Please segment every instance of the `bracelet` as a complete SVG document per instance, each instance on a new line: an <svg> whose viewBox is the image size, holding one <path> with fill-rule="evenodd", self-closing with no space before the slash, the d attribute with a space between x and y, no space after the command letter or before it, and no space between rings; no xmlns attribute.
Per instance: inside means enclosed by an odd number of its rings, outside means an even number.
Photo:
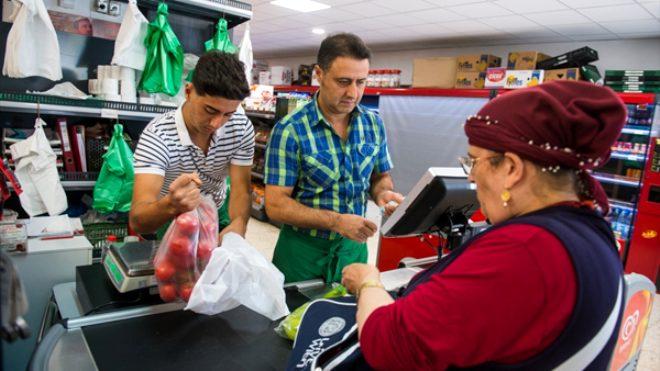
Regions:
<svg viewBox="0 0 660 371"><path fill-rule="evenodd" d="M360 295L362 290L365 288L379 288L384 289L384 288L383 284L379 281L375 280L367 280L361 284L356 292L356 301L359 300Z"/></svg>

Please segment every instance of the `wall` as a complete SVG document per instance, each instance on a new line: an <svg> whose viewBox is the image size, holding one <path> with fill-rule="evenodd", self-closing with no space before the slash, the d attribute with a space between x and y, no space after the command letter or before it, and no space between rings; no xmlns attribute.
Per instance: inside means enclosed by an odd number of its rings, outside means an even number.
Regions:
<svg viewBox="0 0 660 371"><path fill-rule="evenodd" d="M509 51L537 50L553 56L588 45L598 51L600 60L594 63L602 73L607 69L653 69L660 70L660 38L651 38L649 39L639 39L562 43L526 44L482 46L484 47L474 46L458 48L448 48L412 50L374 52L371 65L373 69L384 68L402 69L401 83L409 85L412 81L412 59L417 58L443 56L454 56L465 54L487 53L499 56L505 61ZM298 64L311 64L315 62L316 55L295 57L266 59L269 65L282 65L291 67L297 75ZM258 57L258 49L254 52Z"/></svg>

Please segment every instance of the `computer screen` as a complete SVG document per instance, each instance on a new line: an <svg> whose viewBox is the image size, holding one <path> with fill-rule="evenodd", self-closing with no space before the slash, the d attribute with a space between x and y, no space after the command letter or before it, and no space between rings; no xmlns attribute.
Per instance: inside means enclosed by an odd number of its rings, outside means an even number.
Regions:
<svg viewBox="0 0 660 371"><path fill-rule="evenodd" d="M383 224L382 231L383 236L402 236L419 235L445 226L441 224L451 216L461 213L467 220L479 207L476 195L476 186L468 181L467 177L461 168L429 168L394 212Z"/></svg>

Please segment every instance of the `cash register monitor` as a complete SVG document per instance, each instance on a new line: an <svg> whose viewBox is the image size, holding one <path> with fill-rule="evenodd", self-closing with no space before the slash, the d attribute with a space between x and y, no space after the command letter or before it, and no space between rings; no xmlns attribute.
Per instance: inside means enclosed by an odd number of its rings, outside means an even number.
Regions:
<svg viewBox="0 0 660 371"><path fill-rule="evenodd" d="M460 168L429 168L390 217L386 221L382 228L382 234L387 237L396 236L406 236L417 235L447 227L452 218L462 215L466 221L479 207L476 195L476 186L468 181L464 171Z"/></svg>

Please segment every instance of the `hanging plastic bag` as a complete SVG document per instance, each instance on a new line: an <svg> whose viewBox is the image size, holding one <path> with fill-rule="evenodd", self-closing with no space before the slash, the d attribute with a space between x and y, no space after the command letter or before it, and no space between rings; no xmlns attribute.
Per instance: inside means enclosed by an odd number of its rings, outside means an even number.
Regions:
<svg viewBox="0 0 660 371"><path fill-rule="evenodd" d="M222 245L213 251L209 262L196 284L185 309L204 314L211 315L227 311L242 305L272 320L279 319L289 313L285 300L284 283L284 275L268 260L236 233L231 232L223 236Z"/></svg>
<svg viewBox="0 0 660 371"><path fill-rule="evenodd" d="M204 43L206 52L216 50L227 53L233 54L237 52L238 48L231 42L228 31L228 25L226 19L220 19L216 25L216 31L213 37ZM194 68L187 76L186 80L191 83L194 73Z"/></svg>
<svg viewBox="0 0 660 371"><path fill-rule="evenodd" d="M133 157L133 153L123 137L123 128L121 124L115 124L112 138L107 151L103 156L103 164L93 192L93 208L103 213L108 213L117 211L122 212L127 212L130 210L134 180Z"/></svg>
<svg viewBox="0 0 660 371"><path fill-rule="evenodd" d="M46 8L42 0L16 0L17 5L10 19L14 22L7 36L6 50L2 74L14 78L23 78L33 76L40 76L55 81L62 79L62 74L60 60L60 50L56 33Z"/></svg>
<svg viewBox="0 0 660 371"><path fill-rule="evenodd" d="M238 56L240 61L244 63L245 72L246 76L246 80L250 86L252 83L253 53L251 40L250 35L250 24L249 22L245 24L245 29L243 37L239 47L239 51Z"/></svg>
<svg viewBox="0 0 660 371"><path fill-rule="evenodd" d="M290 340L295 340L303 315L311 303L318 298L326 298L326 299L342 297L348 295L346 288L339 284L334 284L334 286L319 297L302 305L296 309L279 323L275 330L277 334Z"/></svg>
<svg viewBox="0 0 660 371"><path fill-rule="evenodd" d="M36 118L35 123L35 132L28 138L10 146L11 155L16 165L15 174L24 191L18 196L22 206L28 215L33 216L39 215L47 212L50 215L58 215L65 211L68 206L66 195L60 181L57 170L56 157L44 132L43 127L47 124L40 118Z"/></svg>
<svg viewBox="0 0 660 371"><path fill-rule="evenodd" d="M160 245L154 259L155 275L157 279L161 298L165 301L172 301L179 297L185 301L189 300L195 283L205 269L213 250L218 246L218 232L217 213L213 199L205 196L197 209L179 215L169 227Z"/></svg>
<svg viewBox="0 0 660 371"><path fill-rule="evenodd" d="M227 53L233 54L237 52L238 48L231 42L228 31L228 22L224 19L219 19L219 20L216 26L216 32L212 39L207 40L204 45L207 52L213 50L218 50Z"/></svg>
<svg viewBox="0 0 660 371"><path fill-rule="evenodd" d="M174 33L167 19L168 13L168 8L166 4L161 2L158 6L157 15L156 19L148 25L147 35L144 41L147 51L146 63L138 87L141 90L151 93L165 93L171 96L175 96L178 92L181 86L181 81L183 70L183 66L184 54L182 46Z"/></svg>
<svg viewBox="0 0 660 371"><path fill-rule="evenodd" d="M148 25L148 21L140 11L137 6L136 0L130 0L116 38L114 49L114 53L111 64L132 68L136 70L142 70L145 66L147 51L144 41L147 35Z"/></svg>

